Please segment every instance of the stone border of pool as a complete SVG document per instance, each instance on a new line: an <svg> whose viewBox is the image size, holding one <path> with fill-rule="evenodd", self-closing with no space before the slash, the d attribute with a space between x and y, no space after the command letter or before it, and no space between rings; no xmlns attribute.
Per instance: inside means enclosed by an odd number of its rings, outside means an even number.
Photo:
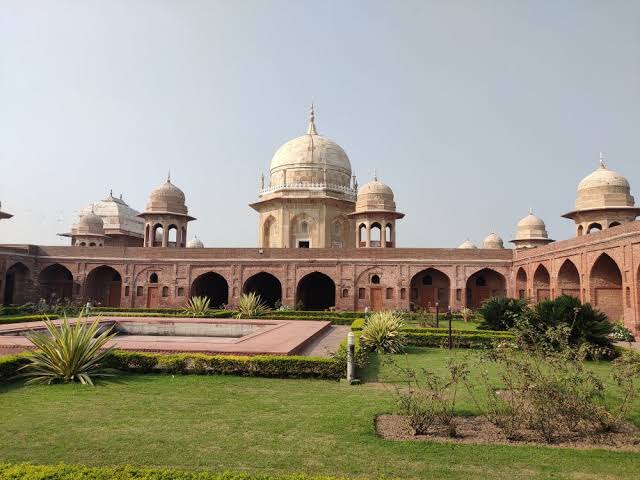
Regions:
<svg viewBox="0 0 640 480"><path fill-rule="evenodd" d="M116 337L107 344L122 350L162 353L178 353L182 352L236 355L296 355L311 341L330 327L332 322L324 321L265 320L246 319L228 319L141 317L103 317L91 317L84 320L88 322L98 318L101 323L115 322L122 323L128 322L167 323L236 323L268 325L263 329L232 341L217 342L215 337L182 337L164 336L161 341L145 341L143 336L128 335L125 341L121 341ZM44 328L44 322L29 322L4 325L0 325L0 355L33 349L31 342L25 337L16 334L29 330ZM54 320L53 324L60 324L63 320Z"/></svg>

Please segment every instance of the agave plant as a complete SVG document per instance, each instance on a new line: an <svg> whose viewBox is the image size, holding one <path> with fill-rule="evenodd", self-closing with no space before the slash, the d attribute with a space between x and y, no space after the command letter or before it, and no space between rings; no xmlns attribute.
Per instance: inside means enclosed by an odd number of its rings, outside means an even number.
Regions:
<svg viewBox="0 0 640 480"><path fill-rule="evenodd" d="M384 311L372 313L362 330L360 341L363 348L370 351L374 351L378 353L398 353L403 350L405 343L405 337L402 331L404 325L400 316L397 312Z"/></svg>
<svg viewBox="0 0 640 480"><path fill-rule="evenodd" d="M204 317L209 309L210 302L210 298L202 296L195 296L190 298L186 306L183 310L184 313L192 317Z"/></svg>
<svg viewBox="0 0 640 480"><path fill-rule="evenodd" d="M239 300L236 317L237 319L246 318L256 318L264 315L270 310L262 300L261 296L253 292L246 294L242 294Z"/></svg>
<svg viewBox="0 0 640 480"><path fill-rule="evenodd" d="M29 362L19 369L24 371L21 375L29 378L27 384L37 383L50 384L57 382L78 382L85 384L93 385L92 377L99 377L112 376L115 371L103 367L102 362L111 352L114 347L104 348L105 344L116 335L109 329L99 333L100 325L97 319L90 323L84 322L81 315L74 324L70 324L65 314L62 324L55 326L48 318L45 322L46 332L33 331L28 334L30 341L35 345L36 349L29 357Z"/></svg>

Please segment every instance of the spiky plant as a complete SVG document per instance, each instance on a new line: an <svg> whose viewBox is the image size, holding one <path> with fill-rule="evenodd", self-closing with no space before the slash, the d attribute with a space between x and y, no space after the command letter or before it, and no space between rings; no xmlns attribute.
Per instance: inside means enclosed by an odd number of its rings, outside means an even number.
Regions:
<svg viewBox="0 0 640 480"><path fill-rule="evenodd" d="M256 318L264 315L270 310L263 301L260 295L253 292L246 294L242 294L239 300L236 317L237 319L246 318Z"/></svg>
<svg viewBox="0 0 640 480"><path fill-rule="evenodd" d="M102 363L106 356L110 354L114 347L104 348L105 344L116 335L109 328L100 333L100 324L97 318L92 323L84 322L81 315L74 324L70 324L65 314L62 324L56 326L48 318L45 322L46 332L32 331L27 336L37 349L29 356L29 363L20 368L22 376L29 377L26 383L31 384L37 383L48 384L59 382L78 382L85 384L93 385L92 377L105 377L114 375L113 369L103 368Z"/></svg>
<svg viewBox="0 0 640 480"><path fill-rule="evenodd" d="M405 341L405 337L402 331L404 325L402 321L401 317L398 313L387 311L381 311L372 314L363 328L360 338L360 342L362 347L367 350L379 353L399 353L404 349Z"/></svg>
<svg viewBox="0 0 640 480"><path fill-rule="evenodd" d="M193 317L204 317L209 309L210 303L210 298L202 296L195 296L190 298L186 306L182 311L187 315Z"/></svg>

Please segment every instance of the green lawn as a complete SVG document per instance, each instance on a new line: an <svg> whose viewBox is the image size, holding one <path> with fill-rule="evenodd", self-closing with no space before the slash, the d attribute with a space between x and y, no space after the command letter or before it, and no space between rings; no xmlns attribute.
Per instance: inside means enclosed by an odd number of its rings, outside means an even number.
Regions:
<svg viewBox="0 0 640 480"><path fill-rule="evenodd" d="M394 406L386 389L375 382L353 388L331 381L290 380L211 376L129 375L93 388L74 385L24 387L16 384L0 386L0 461L44 463L62 462L95 465L129 464L147 466L217 470L231 469L271 473L301 472L362 477L443 478L451 479L488 478L518 479L523 478L638 478L640 455L631 453L506 446L484 446L385 441L373 435L374 414L393 411ZM446 350L413 350L408 356L413 362L436 367L443 364L448 354ZM376 363L365 372L368 378L384 377L387 371ZM608 366L597 365L604 372Z"/></svg>
<svg viewBox="0 0 640 480"><path fill-rule="evenodd" d="M452 320L452 330L467 330L474 331L478 329L479 323L470 321L465 323L463 320ZM439 328L448 328L448 322L444 316L445 315L440 315ZM419 325L415 322L411 321L406 324L412 327L416 327ZM432 324L435 326L435 323ZM435 322L435 320L432 321Z"/></svg>

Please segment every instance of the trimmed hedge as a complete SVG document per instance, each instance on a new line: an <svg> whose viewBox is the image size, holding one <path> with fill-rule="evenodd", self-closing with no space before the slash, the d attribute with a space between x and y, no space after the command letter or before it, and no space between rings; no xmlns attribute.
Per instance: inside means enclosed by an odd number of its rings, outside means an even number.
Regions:
<svg viewBox="0 0 640 480"><path fill-rule="evenodd" d="M514 339L513 335L505 332L495 333L470 333L457 333L452 336L453 348L485 348L490 346L497 342L504 341L509 341ZM413 346L443 348L448 347L449 335L443 332L421 332L405 331L405 336L407 341L407 345Z"/></svg>
<svg viewBox="0 0 640 480"><path fill-rule="evenodd" d="M192 471L169 469L153 469L128 466L104 467L92 467L76 465L66 465L62 464L50 465L0 464L0 480L170 480L305 480L339 480L335 477L321 476L311 476L303 474L285 475L270 475L228 471L220 472Z"/></svg>
<svg viewBox="0 0 640 480"><path fill-rule="evenodd" d="M29 312L25 306L0 306L0 316L13 315L13 316L18 315L23 315Z"/></svg>
<svg viewBox="0 0 640 480"><path fill-rule="evenodd" d="M23 315L21 316L12 316L0 317L0 324L8 324L28 322L43 321L47 319L52 320L58 319L60 315Z"/></svg>
<svg viewBox="0 0 640 480"><path fill-rule="evenodd" d="M104 366L125 372L140 373L158 373L212 375L231 375L276 378L312 378L338 380L344 375L345 366L340 362L332 358L316 357L263 355L259 356L238 356L210 355L194 353L165 354L142 352L133 352L116 350L105 359ZM16 355L0 357L0 381L7 381L16 376L18 368L28 362L28 353Z"/></svg>
<svg viewBox="0 0 640 480"><path fill-rule="evenodd" d="M105 366L127 372L144 373L152 373L209 374L285 378L307 378L340 379L344 372L344 366L332 358L316 357L262 355L254 356L235 356L180 353L181 354L162 354L142 352L115 351L105 360Z"/></svg>
<svg viewBox="0 0 640 480"><path fill-rule="evenodd" d="M20 354L16 355L0 356L0 383L11 379L16 376L19 367L20 367L28 362L28 358L27 354Z"/></svg>

